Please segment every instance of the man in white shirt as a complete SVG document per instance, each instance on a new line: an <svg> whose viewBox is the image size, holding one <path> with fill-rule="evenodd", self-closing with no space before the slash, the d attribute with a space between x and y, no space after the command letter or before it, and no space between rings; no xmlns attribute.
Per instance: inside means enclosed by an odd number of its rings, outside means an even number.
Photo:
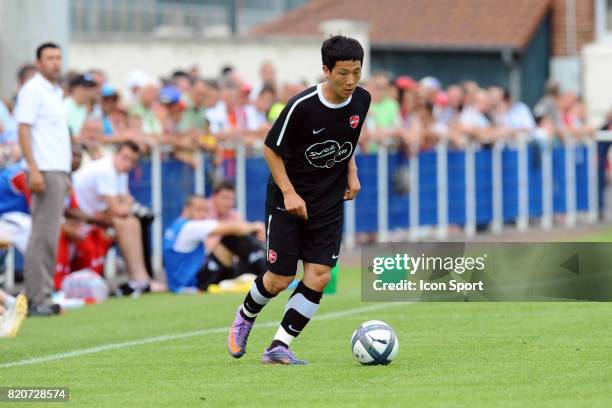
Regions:
<svg viewBox="0 0 612 408"><path fill-rule="evenodd" d="M165 285L150 279L146 269L143 250L141 224L139 220L132 213L131 209L134 201L128 190L128 174L135 166L140 154L138 145L130 140L120 144L115 155L93 161L84 166L73 176L74 188L77 204L82 211L89 216L95 216L106 220L115 229L120 250L126 262L130 279L128 286L134 291L142 292L147 291L165 291Z"/></svg>
<svg viewBox="0 0 612 408"><path fill-rule="evenodd" d="M39 46L36 52L38 73L20 89L15 110L15 118L18 123L19 143L29 170L29 178L32 195L32 230L25 256L25 276L26 292L31 304L29 310L31 315L47 316L59 313L59 306L52 304L53 275L64 200L67 194L71 161L71 143L63 101L63 92L58 83L62 66L62 57L60 48L54 43L46 43Z"/></svg>

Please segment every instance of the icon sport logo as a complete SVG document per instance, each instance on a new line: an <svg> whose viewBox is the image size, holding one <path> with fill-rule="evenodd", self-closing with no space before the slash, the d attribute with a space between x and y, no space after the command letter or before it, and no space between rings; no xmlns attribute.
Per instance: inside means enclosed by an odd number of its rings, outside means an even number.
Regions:
<svg viewBox="0 0 612 408"><path fill-rule="evenodd" d="M354 115L352 116L351 116L349 121L351 128L355 129L359 124L360 120L360 119L359 115Z"/></svg>
<svg viewBox="0 0 612 408"><path fill-rule="evenodd" d="M268 253L268 261L271 263L275 263L275 262L277 259L277 254L274 250L270 249Z"/></svg>

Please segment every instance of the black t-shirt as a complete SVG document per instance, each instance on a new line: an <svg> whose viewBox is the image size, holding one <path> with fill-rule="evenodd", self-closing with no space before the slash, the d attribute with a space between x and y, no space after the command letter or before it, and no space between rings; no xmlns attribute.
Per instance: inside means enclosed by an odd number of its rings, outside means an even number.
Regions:
<svg viewBox="0 0 612 408"><path fill-rule="evenodd" d="M341 216L343 208L343 196L347 186L348 163L354 153L363 123L369 108L371 97L368 91L358 86L350 97L342 103L335 105L325 100L321 84L309 88L295 96L288 102L266 137L265 144L283 158L287 174L296 191L305 202L310 221L327 220ZM268 206L284 209L284 197L271 176L268 185Z"/></svg>

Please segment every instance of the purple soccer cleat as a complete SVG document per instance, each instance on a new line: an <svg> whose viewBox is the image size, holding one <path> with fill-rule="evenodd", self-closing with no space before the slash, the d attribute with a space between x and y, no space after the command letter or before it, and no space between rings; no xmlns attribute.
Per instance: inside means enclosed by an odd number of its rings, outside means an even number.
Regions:
<svg viewBox="0 0 612 408"><path fill-rule="evenodd" d="M240 306L236 312L234 321L230 329L228 337L228 349L230 354L235 358L240 358L245 354L246 350L247 340L254 323L254 321L250 321L244 318L240 312L243 306Z"/></svg>
<svg viewBox="0 0 612 408"><path fill-rule="evenodd" d="M271 364L294 365L307 365L309 361L297 359L294 354L288 348L281 346L277 346L269 350L265 349L262 361L263 364Z"/></svg>

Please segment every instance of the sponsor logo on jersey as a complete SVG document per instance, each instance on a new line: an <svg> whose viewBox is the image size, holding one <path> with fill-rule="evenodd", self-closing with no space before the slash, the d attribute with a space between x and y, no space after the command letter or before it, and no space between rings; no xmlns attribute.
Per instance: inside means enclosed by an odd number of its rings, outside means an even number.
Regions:
<svg viewBox="0 0 612 408"><path fill-rule="evenodd" d="M359 124L360 120L360 119L359 115L354 115L352 116L351 116L349 121L351 128L355 129Z"/></svg>
<svg viewBox="0 0 612 408"><path fill-rule="evenodd" d="M277 254L274 250L270 249L268 253L268 261L271 263L275 263L277 259Z"/></svg>
<svg viewBox="0 0 612 408"><path fill-rule="evenodd" d="M305 156L309 163L315 167L320 168L330 168L334 166L334 164L340 162L349 158L353 150L353 145L348 141L340 145L336 140L326 140L328 141L313 144L306 149Z"/></svg>

